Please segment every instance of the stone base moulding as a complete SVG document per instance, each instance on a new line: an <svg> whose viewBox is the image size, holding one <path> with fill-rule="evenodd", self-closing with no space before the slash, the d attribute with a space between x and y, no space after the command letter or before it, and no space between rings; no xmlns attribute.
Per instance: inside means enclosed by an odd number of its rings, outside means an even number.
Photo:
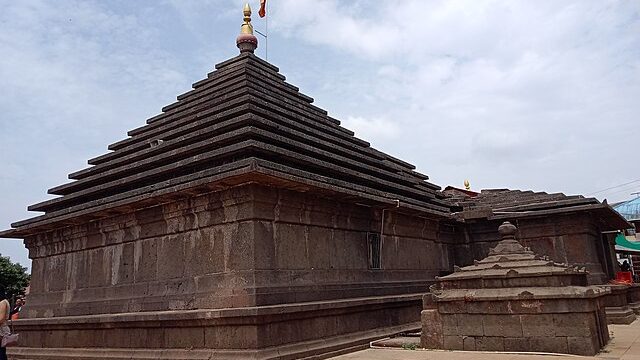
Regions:
<svg viewBox="0 0 640 360"><path fill-rule="evenodd" d="M632 323L636 318L636 314L632 308L628 306L622 306L618 307L609 307L605 308L606 315L608 324L620 324L627 325Z"/></svg>
<svg viewBox="0 0 640 360"><path fill-rule="evenodd" d="M640 289L638 286L634 285L609 284L601 286L610 290L608 294L603 297L601 301L605 309L607 317L608 324L631 324L636 318L636 313L634 309L630 304L634 301L638 301L638 293ZM640 304L636 303L635 307L637 308Z"/></svg>
<svg viewBox="0 0 640 360"><path fill-rule="evenodd" d="M283 359L320 358L324 354L333 354L364 345L373 340L420 327L418 316L421 305L421 294L403 295L254 307L207 310L173 311L77 316L42 319L24 319L15 322L16 331L21 333L21 347L12 348L9 352L12 359L209 359Z"/></svg>
<svg viewBox="0 0 640 360"><path fill-rule="evenodd" d="M634 303L630 303L629 306L633 311L636 315L640 315L640 302L636 302Z"/></svg>

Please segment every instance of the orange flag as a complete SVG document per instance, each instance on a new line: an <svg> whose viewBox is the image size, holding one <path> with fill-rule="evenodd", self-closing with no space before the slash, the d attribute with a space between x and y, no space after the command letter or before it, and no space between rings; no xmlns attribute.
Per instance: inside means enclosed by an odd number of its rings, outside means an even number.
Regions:
<svg viewBox="0 0 640 360"><path fill-rule="evenodd" d="M266 16L266 0L260 0L260 8L258 12L259 16L262 18Z"/></svg>

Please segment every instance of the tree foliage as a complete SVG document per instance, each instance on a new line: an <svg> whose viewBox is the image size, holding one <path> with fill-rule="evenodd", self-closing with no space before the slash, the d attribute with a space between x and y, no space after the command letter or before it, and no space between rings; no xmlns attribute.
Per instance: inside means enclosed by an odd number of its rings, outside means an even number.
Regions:
<svg viewBox="0 0 640 360"><path fill-rule="evenodd" d="M27 272L27 268L24 267L17 263L12 263L10 259L0 254L0 286L4 287L5 290L9 299L17 295L22 295L29 284L30 276Z"/></svg>

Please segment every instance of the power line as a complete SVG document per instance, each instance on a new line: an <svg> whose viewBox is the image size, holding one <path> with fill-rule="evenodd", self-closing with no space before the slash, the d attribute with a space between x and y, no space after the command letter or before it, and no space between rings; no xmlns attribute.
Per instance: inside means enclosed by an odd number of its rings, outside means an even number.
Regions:
<svg viewBox="0 0 640 360"><path fill-rule="evenodd" d="M609 193L607 193L607 196L610 196L608 197L622 193L626 193L632 195L634 194L634 191L636 191L640 190L639 188L635 187L631 187L631 188L619 190Z"/></svg>
<svg viewBox="0 0 640 360"><path fill-rule="evenodd" d="M626 183L614 186L604 189L588 194L586 195L588 196L600 193L613 189L628 185L638 182L640 182L640 179L637 179Z"/></svg>

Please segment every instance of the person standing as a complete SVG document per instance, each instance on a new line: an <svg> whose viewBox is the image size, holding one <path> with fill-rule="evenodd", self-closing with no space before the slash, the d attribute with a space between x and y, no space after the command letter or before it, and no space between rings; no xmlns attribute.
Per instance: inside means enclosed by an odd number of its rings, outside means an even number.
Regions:
<svg viewBox="0 0 640 360"><path fill-rule="evenodd" d="M10 329L8 323L10 316L10 304L7 298L4 288L0 288L0 340L5 336L10 334ZM6 347L0 347L0 360L7 360Z"/></svg>
<svg viewBox="0 0 640 360"><path fill-rule="evenodd" d="M16 320L19 318L19 314L21 310L25 303L25 302L24 298L20 297L16 299L15 304L13 308L10 313L10 320Z"/></svg>

